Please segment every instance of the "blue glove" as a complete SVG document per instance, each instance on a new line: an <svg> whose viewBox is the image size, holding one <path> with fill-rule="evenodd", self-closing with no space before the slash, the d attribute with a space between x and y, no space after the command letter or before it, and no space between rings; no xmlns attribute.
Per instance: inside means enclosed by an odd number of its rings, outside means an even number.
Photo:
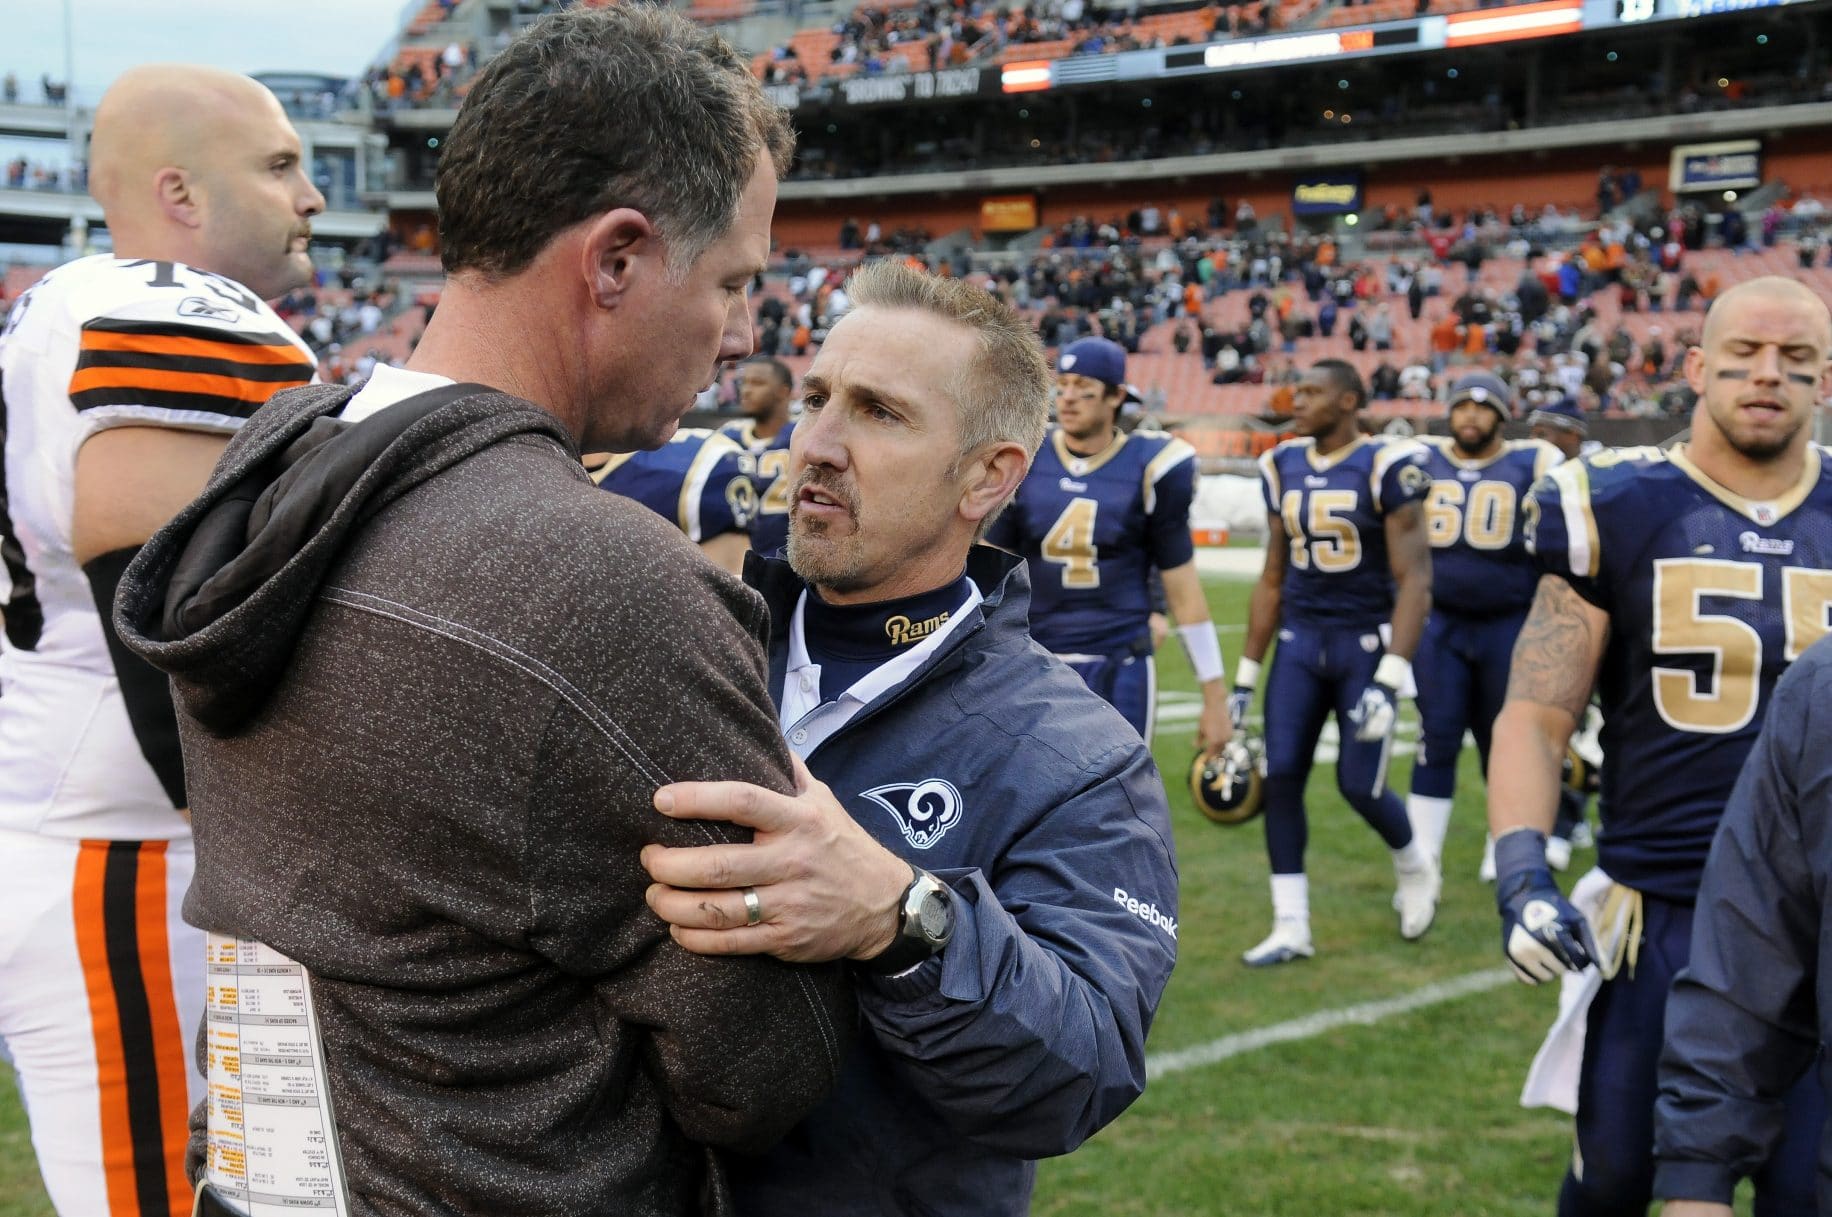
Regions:
<svg viewBox="0 0 1832 1217"><path fill-rule="evenodd" d="M1236 685L1228 698L1227 709L1231 724L1237 732L1243 727L1254 695L1253 688Z"/></svg>
<svg viewBox="0 0 1832 1217"><path fill-rule="evenodd" d="M1518 977L1530 985L1553 979L1565 971L1577 972L1590 965L1598 954L1587 920L1567 901L1556 884L1545 860L1545 833L1523 828L1509 831L1496 840L1497 902L1502 921L1503 951Z"/></svg>
<svg viewBox="0 0 1832 1217"><path fill-rule="evenodd" d="M1392 732L1397 718L1398 694L1396 690L1374 681L1367 686L1349 716L1354 728L1354 737L1357 741L1368 742L1384 738Z"/></svg>

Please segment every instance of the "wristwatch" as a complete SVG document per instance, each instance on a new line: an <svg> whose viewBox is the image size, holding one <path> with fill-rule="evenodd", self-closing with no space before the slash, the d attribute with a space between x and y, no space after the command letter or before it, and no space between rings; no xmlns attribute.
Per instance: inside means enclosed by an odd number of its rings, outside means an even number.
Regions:
<svg viewBox="0 0 1832 1217"><path fill-rule="evenodd" d="M954 923L953 896L950 888L932 874L913 866L914 876L897 904L898 930L889 947L876 957L856 962L864 971L879 975L893 975L912 969L941 951L950 941Z"/></svg>

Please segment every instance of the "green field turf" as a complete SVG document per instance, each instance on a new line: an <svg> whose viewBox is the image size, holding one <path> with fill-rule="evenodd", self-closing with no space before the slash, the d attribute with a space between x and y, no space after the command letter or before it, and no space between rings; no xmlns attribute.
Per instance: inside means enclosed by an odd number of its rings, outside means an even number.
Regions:
<svg viewBox="0 0 1832 1217"><path fill-rule="evenodd" d="M1075 1155L1041 1164L1034 1212L1049 1217L1212 1214L1311 1217L1535 1217L1552 1212L1569 1143L1568 1120L1554 1112L1521 1110L1516 1101L1526 1065L1555 1007L1555 992L1511 983L1362 1026L1348 1026L1157 1079L1132 1109ZM1169 781L1181 862L1180 959L1148 1046L1154 1056L1323 1011L1404 995L1430 983L1503 968L1491 889L1475 880L1483 836L1483 801L1473 755L1466 755L1446 855L1444 897L1437 923L1423 940L1410 944L1397 937L1388 851L1333 790L1333 766L1320 765L1310 785L1310 865L1316 959L1262 971L1245 969L1237 960L1271 925L1261 826L1219 829L1195 813L1182 783L1192 751L1193 724L1161 724L1155 752ZM49 1217L9 1079L0 1083L0 1217ZM1212 579L1207 585L1230 668L1240 649L1248 582ZM1194 689L1182 652L1173 642L1160 654L1160 687L1172 695ZM1404 792L1410 751L1398 748L1391 781ZM1417 739L1409 707L1402 739ZM1594 856L1580 852L1573 866L1587 867Z"/></svg>
<svg viewBox="0 0 1832 1217"><path fill-rule="evenodd" d="M1568 1121L1556 1112L1522 1110L1516 1102L1525 1067L1554 1009L1555 993L1509 984L1364 1026L1345 1027L1158 1079L1127 1114L1073 1156L1041 1165L1035 1207L1038 1214L1264 1214L1476 1217L1551 1213L1569 1144ZM1436 925L1420 942L1402 941L1390 906L1393 872L1385 846L1334 790L1334 765L1319 765L1309 785L1311 901L1316 958L1262 971L1242 967L1238 956L1271 928L1262 826L1220 829L1196 814L1182 780L1193 752L1193 724L1159 727L1155 750L1170 789L1180 862L1179 960L1147 1048L1154 1056L1327 1010L1400 996L1428 984L1503 967L1491 889L1475 879L1484 835L1482 789L1472 749L1465 757L1445 859L1444 895ZM1210 600L1230 666L1241 646L1250 582L1209 580ZM1181 652L1173 643L1159 654L1160 687L1168 692L1195 687ZM1389 781L1405 791L1411 748L1397 747ZM1416 722L1407 706L1401 740L1416 742Z"/></svg>

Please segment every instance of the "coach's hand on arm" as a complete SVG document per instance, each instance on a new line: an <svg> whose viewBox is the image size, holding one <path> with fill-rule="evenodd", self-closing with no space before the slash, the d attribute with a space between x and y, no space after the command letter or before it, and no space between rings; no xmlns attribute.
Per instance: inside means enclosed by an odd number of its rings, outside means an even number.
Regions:
<svg viewBox="0 0 1832 1217"><path fill-rule="evenodd" d="M768 954L792 962L871 959L886 950L897 933L899 902L913 875L913 866L882 846L854 821L827 786L814 779L799 758L794 758L797 793L788 796L739 782L679 783L661 788L655 795L655 809L673 818L727 821L753 829L753 842L676 849L651 844L642 851L641 861L654 882L645 895L650 908L670 926L674 940L687 950L706 955ZM744 893L752 888L760 918L752 925Z"/></svg>

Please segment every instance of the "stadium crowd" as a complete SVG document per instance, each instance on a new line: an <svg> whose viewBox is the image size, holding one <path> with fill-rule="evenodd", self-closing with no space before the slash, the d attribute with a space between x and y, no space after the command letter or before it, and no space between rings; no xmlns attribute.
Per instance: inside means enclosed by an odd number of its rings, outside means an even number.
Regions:
<svg viewBox="0 0 1832 1217"><path fill-rule="evenodd" d="M1300 349L1314 357L1313 338L1382 356L1366 373L1374 400L1430 400L1469 365L1491 368L1516 390L1523 411L1566 398L1588 411L1637 417L1682 417L1694 404L1682 376L1683 352L1697 340L1697 316L1720 292L1718 275L1689 266L1689 256L1708 247L1740 252L1791 241L1803 269L1822 261L1826 244L1824 206L1810 194L1766 207L1752 224L1734 207L1712 214L1697 206L1618 208L1641 195L1635 174L1606 167L1599 175L1602 217L1586 220L1573 209L1519 203L1458 213L1435 207L1427 188L1408 212L1389 207L1369 228L1404 242L1389 251L1349 257L1334 236L1295 234L1261 224L1250 205L1213 198L1200 217L1148 203L1100 222L1079 215L1051 232L1048 247L1015 262L975 270L972 250L924 255L919 232L882 235L878 223L845 222L833 265L819 265L801 250L785 253L783 290L764 291L756 313L760 352L799 357L814 351L849 306L838 280L856 257L891 254L915 258L942 274L966 274L1033 319L1046 346L1056 350L1089 335L1110 338L1130 352L1167 349L1200 365L1214 385L1265 385L1264 414L1288 415ZM1496 258L1520 268L1514 281L1496 284L1478 272ZM1466 269L1453 296L1445 288L1452 266ZM1626 314L1676 319L1628 326ZM1171 401L1172 413L1194 405Z"/></svg>
<svg viewBox="0 0 1832 1217"><path fill-rule="evenodd" d="M1166 35L1139 26L1139 1L1100 9L1086 0L1052 0L1008 8L974 0L964 5L925 0L917 5L892 7L861 6L832 25L835 41L828 51L828 62L868 75L912 71L911 58L894 52L915 42L924 48L914 65L932 71L990 61L1009 49L1044 43L1068 43L1068 55L1098 55L1191 42L1189 34ZM1278 19L1278 0L1254 4L1206 5L1200 10L1202 28L1213 39L1255 35L1271 29ZM806 83L811 75L792 40L773 46L759 68L767 84Z"/></svg>

